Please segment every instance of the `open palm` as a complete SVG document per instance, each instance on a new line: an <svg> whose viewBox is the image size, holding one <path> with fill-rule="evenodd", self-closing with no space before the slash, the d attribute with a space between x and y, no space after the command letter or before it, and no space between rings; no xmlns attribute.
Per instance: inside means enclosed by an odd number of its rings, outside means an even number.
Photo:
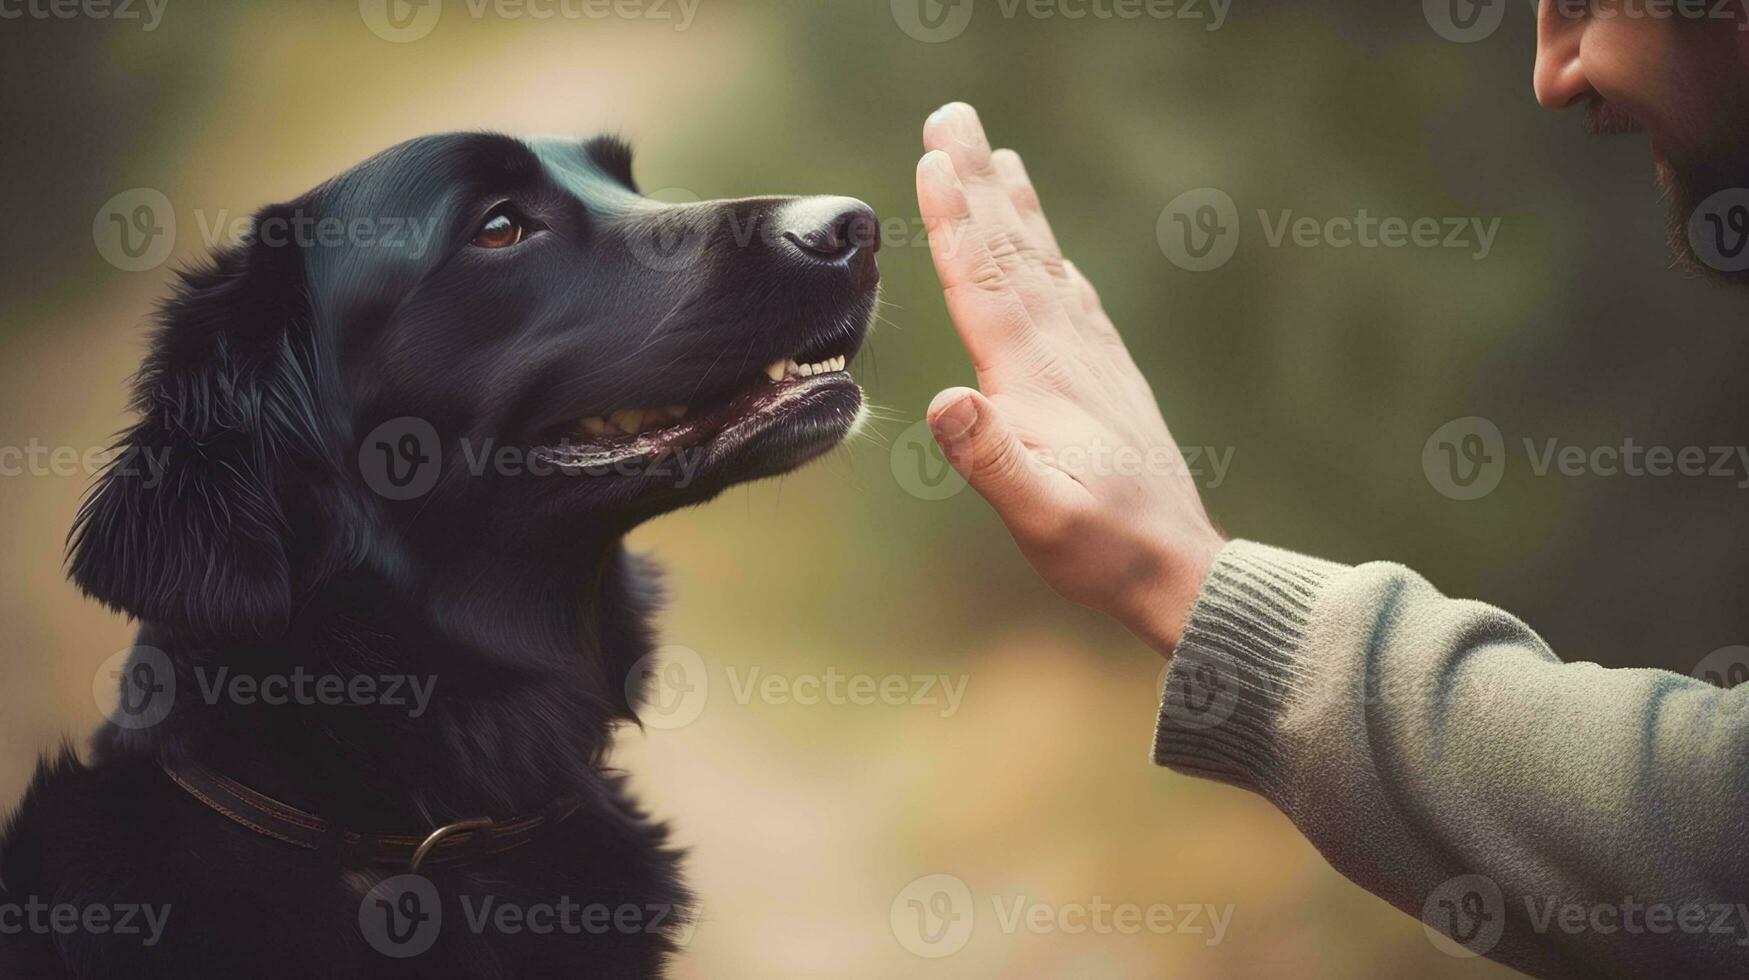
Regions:
<svg viewBox="0 0 1749 980"><path fill-rule="evenodd" d="M992 151L974 109L955 102L935 112L923 127L926 153L918 165L917 186L922 215L951 318L971 358L980 390L953 387L935 396L928 421L948 460L997 511L1031 564L1058 593L1115 617L1165 654L1175 647L1190 605L1222 540L1209 520L1185 462L1159 411L1151 387L1140 373L1089 281L1064 259L1018 154L1006 149Z"/></svg>

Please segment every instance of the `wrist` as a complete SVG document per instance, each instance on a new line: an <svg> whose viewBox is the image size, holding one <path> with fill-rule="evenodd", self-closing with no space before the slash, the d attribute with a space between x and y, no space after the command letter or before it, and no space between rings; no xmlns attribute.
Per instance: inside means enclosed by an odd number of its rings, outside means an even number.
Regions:
<svg viewBox="0 0 1749 980"><path fill-rule="evenodd" d="M1180 642L1196 601L1226 540L1211 529L1192 544L1182 544L1169 548L1153 563L1158 573L1150 576L1131 597L1127 615L1121 617L1130 631L1164 658L1170 659Z"/></svg>

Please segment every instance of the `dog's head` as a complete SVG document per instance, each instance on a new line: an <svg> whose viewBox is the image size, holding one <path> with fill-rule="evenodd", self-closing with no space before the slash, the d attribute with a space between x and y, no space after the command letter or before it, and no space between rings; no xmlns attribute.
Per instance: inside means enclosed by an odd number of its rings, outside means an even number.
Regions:
<svg viewBox="0 0 1749 980"><path fill-rule="evenodd" d="M140 618L214 634L271 635L283 627L298 595L339 571L368 562L417 583L427 565L484 571L506 556L528 575L565 575L592 542L746 480L784 472L828 450L853 429L863 409L860 389L843 368L857 354L876 303L878 227L869 208L847 197L757 198L680 205L660 203L638 193L626 148L614 139L525 141L487 133L422 137L386 151L291 202L261 210L247 238L189 274L165 308L134 395L141 418L86 503L72 538L71 572L87 592Z"/></svg>

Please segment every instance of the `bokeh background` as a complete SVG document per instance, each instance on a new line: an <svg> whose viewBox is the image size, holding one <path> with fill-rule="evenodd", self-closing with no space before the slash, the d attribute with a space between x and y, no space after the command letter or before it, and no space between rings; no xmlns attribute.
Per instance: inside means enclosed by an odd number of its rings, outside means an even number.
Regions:
<svg viewBox="0 0 1749 980"><path fill-rule="evenodd" d="M654 811L673 822L706 909L677 977L1488 976L1502 969L1436 951L1418 923L1345 882L1261 799L1149 766L1159 657L1039 585L975 494L919 493L912 427L935 390L971 379L943 311L911 191L921 120L949 98L975 102L996 141L1022 150L1066 248L1098 285L1183 442L1233 454L1208 506L1230 532L1343 560L1400 559L1453 593L1499 603L1526 618L1567 658L1681 670L1749 636L1743 478L1538 477L1520 443L1733 446L1745 442L1743 297L1670 272L1644 139L1595 140L1536 108L1529 88L1535 24L1530 3L1508 3L1498 31L1471 44L1441 37L1418 4L1235 0L1218 26L1206 0L1165 19L1040 18L981 0L957 35L919 40L905 2L698 2L685 24L677 0L628 16L537 19L450 1L417 39L393 41L372 30L372 2L168 2L155 26L100 17L0 19L0 215L0 445L99 448L124 422L124 382L139 360L144 322L175 267L209 248L210 229L297 193L382 147L423 132L475 128L576 135L616 129L637 143L642 183L712 198L766 192L855 194L890 219L882 323L857 371L888 419L820 465L647 526L635 538L671 571L665 640L698 654L711 688L689 724L626 732L617 755ZM93 671L130 640L126 623L78 597L61 575L62 541L90 472L0 476L0 798L14 799L38 753L97 724ZM1352 215L1500 219L1492 250L1269 247L1255 214ZM1225 934L1004 931L990 901L1060 907L1093 902L1216 906L1231 913ZM961 705L806 705L735 696L752 671L789 676L946 674L965 689ZM1423 468L1424 444L1452 418L1485 416L1504 433L1510 459L1499 489L1474 502L1447 498ZM890 913L908 883L934 873L957 876L978 901L971 941L951 956L925 960L901 943ZM1169 262L1156 231L1163 207L1194 188L1218 188L1236 201L1243 233L1229 263L1197 274ZM135 273L106 261L93 228L112 196L137 187L162 191L178 219L170 261Z"/></svg>

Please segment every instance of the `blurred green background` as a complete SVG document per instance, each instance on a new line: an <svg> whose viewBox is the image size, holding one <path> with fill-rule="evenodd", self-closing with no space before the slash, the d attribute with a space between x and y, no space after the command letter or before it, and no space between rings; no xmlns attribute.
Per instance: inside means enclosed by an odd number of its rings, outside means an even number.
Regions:
<svg viewBox="0 0 1749 980"><path fill-rule="evenodd" d="M1499 32L1472 45L1442 40L1415 4L1236 1L1216 31L1208 19L1037 18L978 0L963 33L930 43L901 30L904 2L699 2L683 30L676 0L637 16L531 18L451 1L426 35L398 44L369 29L372 2L168 2L157 25L92 17L0 20L0 157L8 232L0 238L0 445L100 447L119 426L146 319L175 267L206 250L211 226L296 194L380 148L420 133L469 128L581 136L616 129L638 144L641 182L706 197L823 192L864 197L889 223L883 320L856 372L889 419L820 465L651 525L636 535L672 572L664 638L699 654L712 691L690 725L626 732L618 758L685 845L705 911L677 977L1481 976L1504 971L1437 952L1418 924L1344 881L1262 800L1148 765L1159 660L1117 628L1060 601L1037 582L975 494L930 501L906 490L907 431L937 389L971 380L942 308L911 191L922 118L950 98L977 104L994 140L1023 152L1065 248L1100 288L1183 443L1232 452L1231 470L1206 499L1228 532L1348 561L1400 559L1452 593L1497 602L1527 619L1567 658L1688 670L1708 652L1749 638L1740 592L1749 564L1736 478L1536 477L1518 446L1524 438L1593 445L1738 445L1749 410L1736 379L1749 351L1736 295L1670 273L1644 139L1594 140L1536 108L1529 89L1535 25L1529 3L1510 4ZM61 575L61 542L90 473L0 476L1 797L14 798L37 754L96 725L92 671L130 639L126 623L78 597ZM1269 247L1255 214L1350 215L1501 219L1492 250ZM754 669L785 676L945 674L966 683L961 707L741 702L730 680ZM1230 906L1226 934L1004 931L989 900L1021 897L1056 908L1091 902ZM1511 457L1500 489L1475 502L1447 499L1422 470L1423 445L1448 419L1483 415L1503 431ZM1210 186L1232 196L1244 227L1234 258L1217 271L1190 273L1169 262L1155 232L1163 208L1182 192ZM924 960L902 945L889 912L909 881L954 874L978 897L976 930L953 956ZM106 200L139 186L160 190L176 209L176 247L169 263L130 273L103 260L92 227Z"/></svg>

